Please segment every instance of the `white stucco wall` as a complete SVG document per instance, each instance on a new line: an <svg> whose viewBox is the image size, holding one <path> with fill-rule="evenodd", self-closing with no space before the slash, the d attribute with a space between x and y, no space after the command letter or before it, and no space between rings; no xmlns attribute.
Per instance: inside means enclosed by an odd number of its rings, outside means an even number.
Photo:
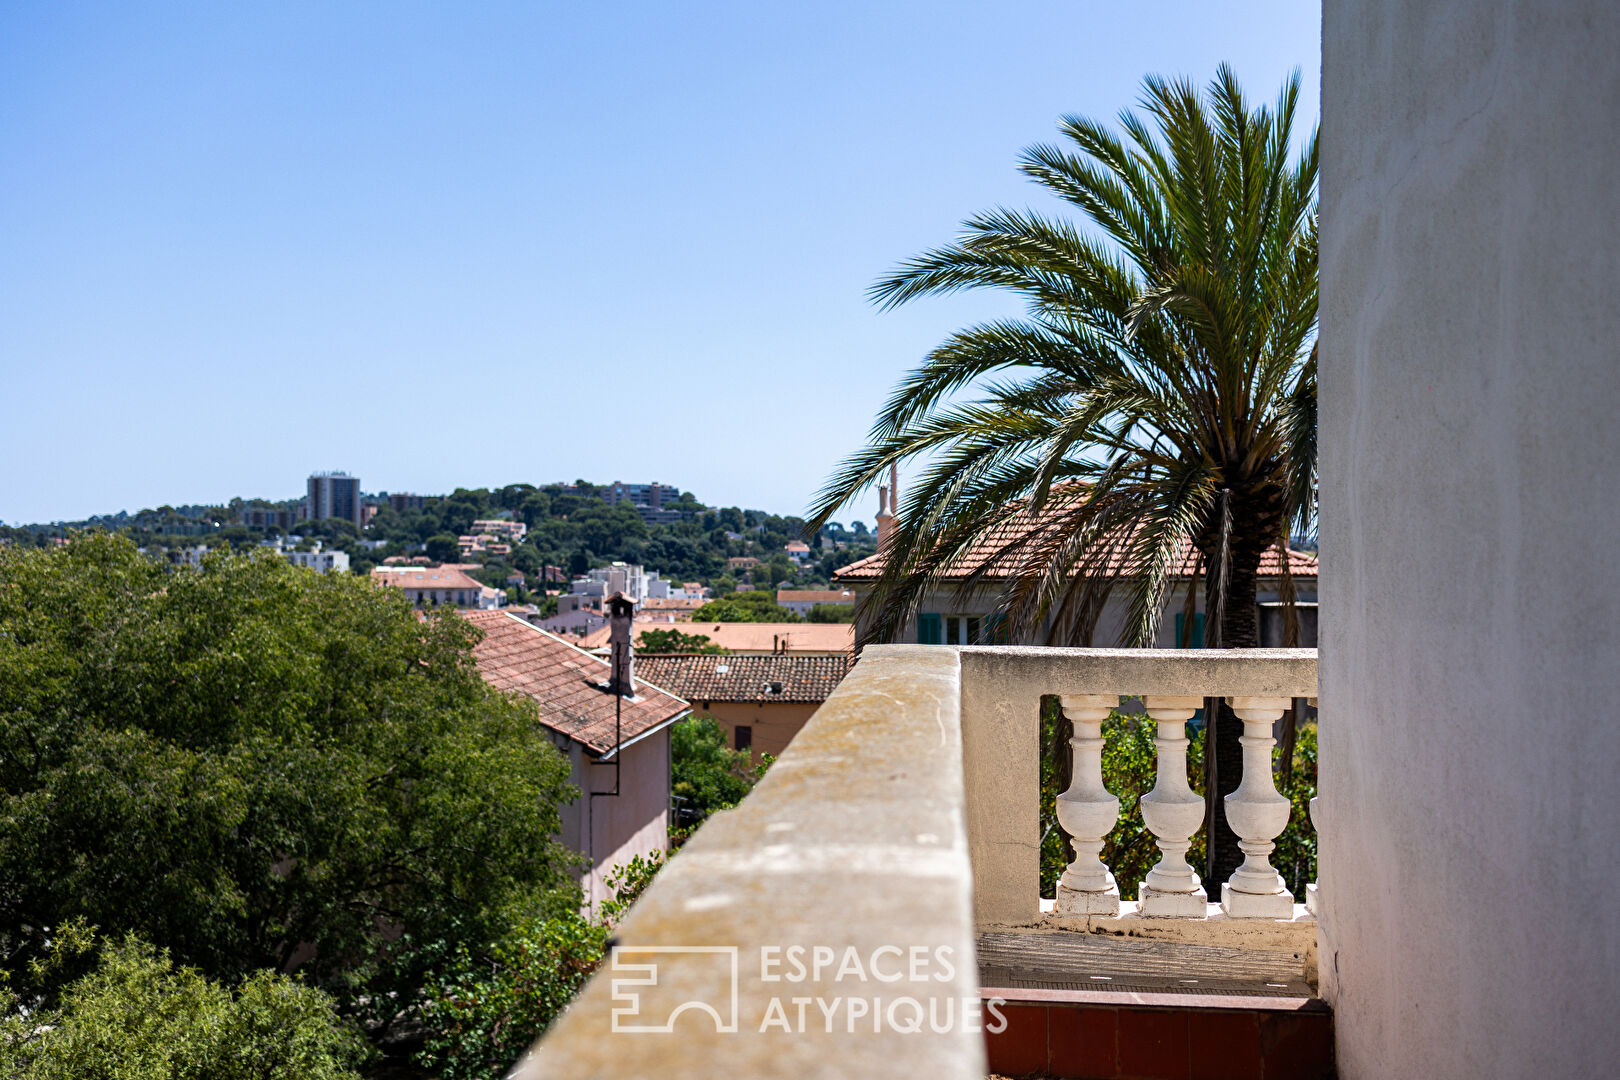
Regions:
<svg viewBox="0 0 1620 1080"><path fill-rule="evenodd" d="M1620 505L1611 490L1620 467L1620 5L1610 0L1528 0L1494 5L1452 0L1341 0L1323 5L1321 433L1321 803L1322 975L1335 1011L1341 1078L1607 1076L1620 1066L1620 844L1615 843L1620 787L1620 564L1613 555Z"/></svg>

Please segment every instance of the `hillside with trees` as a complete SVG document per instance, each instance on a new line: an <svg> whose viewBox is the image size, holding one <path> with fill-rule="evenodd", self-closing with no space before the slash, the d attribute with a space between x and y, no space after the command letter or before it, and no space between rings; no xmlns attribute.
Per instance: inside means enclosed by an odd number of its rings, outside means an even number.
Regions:
<svg viewBox="0 0 1620 1080"><path fill-rule="evenodd" d="M609 505L596 486L580 480L572 485L513 484L498 488L458 489L446 496L425 498L423 507L395 511L385 505L363 531L345 519L299 522L292 531L307 548L319 541L325 549L347 552L353 573L365 573L388 557L425 555L439 562L459 560L455 538L470 532L473 521L508 517L529 527L524 541L504 557L478 555L469 560L485 566L473 574L486 584L504 588L512 571L522 572L533 589L546 565L559 568L569 577L618 560L642 565L671 581L699 581L723 594L736 590L745 572L729 570L728 559L750 557L761 561L747 579L758 589L783 585L798 588L825 586L834 570L875 550L874 535L859 521L847 528L832 521L810 537L813 558L797 566L783 552L789 542L806 538L804 519L735 507L709 508L687 493L665 507L685 514L679 522L649 523L628 504ZM141 547L225 546L244 551L280 532L238 525L243 499L221 507L165 507L48 526L0 527L0 541L23 546L44 546L77 530L100 528L127 536ZM256 505L290 507L294 502L274 504L255 499ZM823 548L821 537L843 547Z"/></svg>

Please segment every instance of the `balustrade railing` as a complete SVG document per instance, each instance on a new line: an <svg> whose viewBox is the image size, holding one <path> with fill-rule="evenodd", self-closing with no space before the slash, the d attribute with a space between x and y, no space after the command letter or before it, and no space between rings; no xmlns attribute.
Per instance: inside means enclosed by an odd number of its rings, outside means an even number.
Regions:
<svg viewBox="0 0 1620 1080"><path fill-rule="evenodd" d="M1294 704L1292 697L1234 696L1228 700L1245 729L1241 738L1243 769L1240 785L1222 800L1226 819L1238 837L1245 860L1221 888L1220 909L1231 918L1285 919L1294 916L1294 898L1269 858L1291 815L1291 802L1276 789L1272 765L1274 723ZM1185 858L1193 837L1205 822L1205 799L1192 790L1186 774L1188 740L1184 726L1204 704L1204 698L1178 695L1146 695L1143 710L1158 724L1155 742L1158 757L1155 787L1140 800L1144 821L1162 856L1140 885L1138 913L1145 916L1202 918L1208 914L1206 888ZM1055 911L1061 915L1119 915L1121 898L1113 875L1100 858L1105 839L1119 819L1120 803L1105 787L1102 774L1103 722L1120 703L1117 697L1093 694L1062 695L1062 712L1073 723L1071 787L1057 796L1057 819L1070 834L1075 857L1057 884Z"/></svg>

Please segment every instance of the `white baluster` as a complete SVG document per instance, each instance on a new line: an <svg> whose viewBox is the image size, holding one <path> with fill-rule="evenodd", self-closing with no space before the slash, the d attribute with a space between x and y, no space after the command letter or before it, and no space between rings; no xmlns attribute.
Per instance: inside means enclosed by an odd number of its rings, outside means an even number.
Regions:
<svg viewBox="0 0 1620 1080"><path fill-rule="evenodd" d="M1237 835L1245 860L1222 887L1222 909L1231 918L1292 918L1293 898L1282 878L1269 862L1275 839L1287 826L1292 804L1276 790L1272 771L1273 723L1292 704L1289 698L1231 697L1232 710L1245 725L1242 739L1243 772L1240 786L1224 798L1225 817Z"/></svg>
<svg viewBox="0 0 1620 1080"><path fill-rule="evenodd" d="M1320 917L1318 906L1319 902L1318 885L1315 881L1306 884L1305 908L1314 916ZM1309 812L1313 827L1317 834L1318 868L1320 867L1320 816L1318 807L1320 795L1311 798L1309 802Z"/></svg>
<svg viewBox="0 0 1620 1080"><path fill-rule="evenodd" d="M1151 696L1145 698L1146 713L1156 721L1157 776L1154 788L1140 800L1144 822L1154 836L1162 856L1139 887L1140 913L1145 916L1204 917L1207 913L1207 893L1186 858L1192 836L1204 822L1205 800L1191 789L1187 779L1186 761L1188 746L1185 724L1203 704L1203 698Z"/></svg>
<svg viewBox="0 0 1620 1080"><path fill-rule="evenodd" d="M1076 858L1061 877L1057 887L1055 909L1060 914L1118 915L1120 896L1115 879L1100 858L1103 842L1119 818L1119 800L1104 788L1101 772L1101 758L1104 742L1100 726L1118 703L1118 698L1098 695L1065 695L1060 699L1064 714L1073 723L1074 733L1070 741L1072 757L1072 778L1070 787L1056 798L1057 819L1070 835Z"/></svg>

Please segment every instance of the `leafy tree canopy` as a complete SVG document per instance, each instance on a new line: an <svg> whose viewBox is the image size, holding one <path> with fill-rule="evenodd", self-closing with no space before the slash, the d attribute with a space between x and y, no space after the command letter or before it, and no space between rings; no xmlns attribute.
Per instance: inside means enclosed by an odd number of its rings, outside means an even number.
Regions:
<svg viewBox="0 0 1620 1080"><path fill-rule="evenodd" d="M803 621L796 613L776 603L775 593L764 589L732 593L706 603L694 612L692 617L694 622L796 622Z"/></svg>
<svg viewBox="0 0 1620 1080"><path fill-rule="evenodd" d="M210 554L201 570L171 569L139 555L127 539L91 534L52 551L0 548L0 967L13 969L45 953L47 929L79 916L117 938L132 930L213 978L237 980L260 968L298 972L354 1011L367 998L383 1021L409 1006L422 976L419 943L493 939L515 918L559 904L571 855L551 839L559 826L558 804L574 797L566 763L542 732L531 703L490 691L470 658L477 630L453 614L420 622L399 593L350 576L309 574L269 555Z"/></svg>
<svg viewBox="0 0 1620 1080"><path fill-rule="evenodd" d="M642 652L658 653L709 654L715 655L724 654L727 650L713 643L708 636L700 634L688 634L676 629L662 630L645 630L637 637L636 648Z"/></svg>
<svg viewBox="0 0 1620 1080"><path fill-rule="evenodd" d="M672 794L677 798L682 824L692 825L700 822L716 811L735 806L746 796L774 759L767 754L756 767L748 751L733 751L727 747L725 729L714 719L705 716L688 718L675 725L671 732Z"/></svg>

